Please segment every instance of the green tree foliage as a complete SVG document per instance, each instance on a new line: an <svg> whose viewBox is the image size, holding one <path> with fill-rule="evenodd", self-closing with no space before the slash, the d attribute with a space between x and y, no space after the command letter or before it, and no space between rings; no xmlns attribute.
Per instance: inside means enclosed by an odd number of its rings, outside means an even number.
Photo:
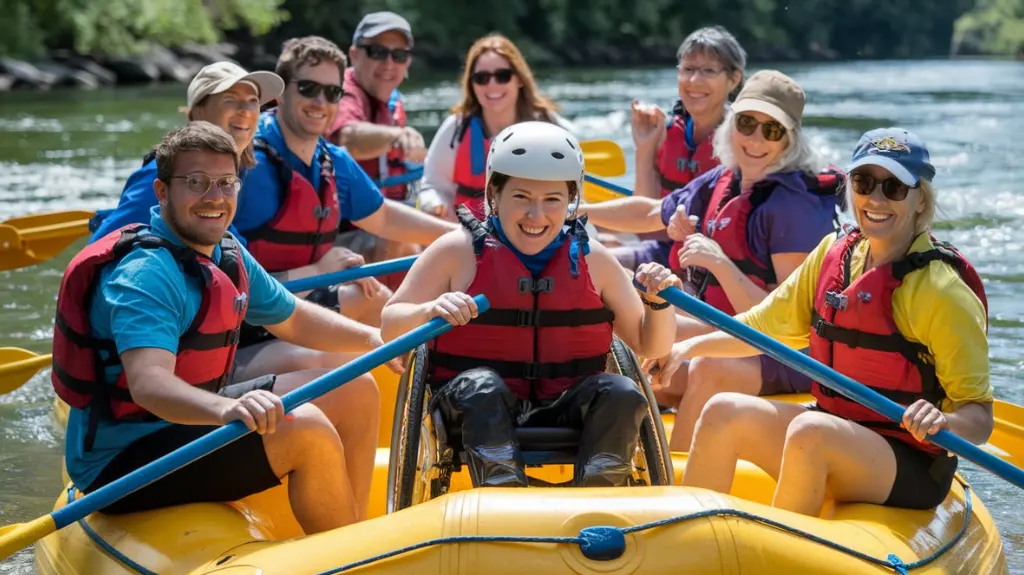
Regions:
<svg viewBox="0 0 1024 575"><path fill-rule="evenodd" d="M0 0L4 29L0 37L0 55L36 57L53 48L71 48L85 54L121 54L135 52L153 43L171 47L187 42L210 43L227 38L243 45L243 52L258 46L273 54L288 37L313 34L322 35L347 48L358 20L369 11L388 9L405 15L415 29L420 63L446 67L458 66L472 41L494 30L508 35L520 46L532 64L636 64L669 58L686 33L702 25L722 24L737 35L755 61L827 55L842 58L902 58L946 56L951 50L975 53L1014 53L1024 47L1024 0L688 0L282 0Z"/></svg>
<svg viewBox="0 0 1024 575"><path fill-rule="evenodd" d="M280 0L0 0L0 13L4 14L4 30L0 37L0 54L27 57L38 57L48 48L71 48L83 54L128 54L140 51L152 42L171 47L190 42L206 44L222 40L223 31L244 28L258 34L265 34L279 24L285 14L279 10ZM8 19L8 14L14 14L13 22Z"/></svg>
<svg viewBox="0 0 1024 575"><path fill-rule="evenodd" d="M970 54L987 54L1024 56L1024 0L978 0L975 8L956 22L953 41L953 49L955 53Z"/></svg>

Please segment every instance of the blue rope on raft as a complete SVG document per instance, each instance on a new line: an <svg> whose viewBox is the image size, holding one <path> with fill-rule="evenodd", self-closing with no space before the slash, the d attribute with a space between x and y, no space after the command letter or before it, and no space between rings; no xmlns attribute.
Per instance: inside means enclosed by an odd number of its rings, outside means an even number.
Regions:
<svg viewBox="0 0 1024 575"><path fill-rule="evenodd" d="M158 574L133 561L118 550L111 544L103 539L83 518L77 522L86 534L99 546L116 560L121 563L126 567L142 575L158 575ZM68 490L68 503L74 501L75 486L71 486Z"/></svg>
<svg viewBox="0 0 1024 575"><path fill-rule="evenodd" d="M576 544L587 558L598 561L614 560L624 552L626 546L625 535L692 520L710 517L733 517L749 520L799 536L818 544L890 570L899 575L907 575L909 571L928 565L942 556L964 537L972 518L972 498L970 486L963 484L965 495L965 509L963 526L954 537L928 557L911 563L905 563L895 554L890 554L883 560L807 532L755 514L733 509L712 509L650 522L630 527L597 526L584 528L578 537L533 536L486 536L482 535L454 536L433 539L377 555L322 572L316 575L332 575L348 571L403 554L436 545L457 543L523 543ZM156 575L127 557L103 539L83 519L78 522L88 536L114 558L130 569L143 575ZM69 491L69 502L73 500L74 486Z"/></svg>

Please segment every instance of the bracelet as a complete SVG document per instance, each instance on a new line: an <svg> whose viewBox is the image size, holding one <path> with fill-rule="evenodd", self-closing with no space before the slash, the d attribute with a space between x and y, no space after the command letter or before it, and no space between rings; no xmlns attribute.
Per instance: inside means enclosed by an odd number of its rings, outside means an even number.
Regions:
<svg viewBox="0 0 1024 575"><path fill-rule="evenodd" d="M651 309L656 311L665 309L671 305L669 301L665 301L659 304L656 304L648 300L648 299L641 295L640 298L643 304Z"/></svg>

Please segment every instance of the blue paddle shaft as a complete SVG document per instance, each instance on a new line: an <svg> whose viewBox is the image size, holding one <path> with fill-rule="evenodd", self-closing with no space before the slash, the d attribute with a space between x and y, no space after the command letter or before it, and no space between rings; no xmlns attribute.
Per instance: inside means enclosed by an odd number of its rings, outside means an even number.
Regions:
<svg viewBox="0 0 1024 575"><path fill-rule="evenodd" d="M294 293L331 286L337 284L373 276L385 275L409 270L418 256L414 255L350 268L331 273L289 281L282 284L287 290Z"/></svg>
<svg viewBox="0 0 1024 575"><path fill-rule="evenodd" d="M375 182L379 188L383 188L407 184L422 179L424 169L421 164L410 164L406 165L408 171L404 174L394 176L390 176L379 181Z"/></svg>
<svg viewBox="0 0 1024 575"><path fill-rule="evenodd" d="M250 432L242 421L235 420L184 446L53 512L52 517L58 530L117 501L123 497L212 452L242 437ZM434 318L429 322L362 356L294 390L281 398L286 413L343 385L361 375L389 361L450 330L453 326L441 318ZM476 295L474 299L481 314L489 310L489 303L484 295Z"/></svg>
<svg viewBox="0 0 1024 575"><path fill-rule="evenodd" d="M759 349L768 355L849 399L873 410L897 424L902 421L905 408L888 398L798 351L792 349L762 333L741 323L730 316L674 287L670 287L658 293L660 297L706 323ZM927 437L929 441L986 469L1019 487L1024 488L1024 470L1009 463L985 451L943 428L937 434Z"/></svg>
<svg viewBox="0 0 1024 575"><path fill-rule="evenodd" d="M610 190L626 196L633 196L633 191L609 181L587 174L585 174L583 179L592 183Z"/></svg>

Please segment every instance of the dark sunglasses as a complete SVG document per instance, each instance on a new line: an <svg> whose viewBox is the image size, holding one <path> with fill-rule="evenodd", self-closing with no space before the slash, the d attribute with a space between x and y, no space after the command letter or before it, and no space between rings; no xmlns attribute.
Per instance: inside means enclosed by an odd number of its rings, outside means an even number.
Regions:
<svg viewBox="0 0 1024 575"><path fill-rule="evenodd" d="M760 124L763 137L768 141L774 142L779 141L786 135L787 130L782 124L774 120L772 120L762 123L752 116L740 113L736 115L735 124L737 131L746 136L751 136Z"/></svg>
<svg viewBox="0 0 1024 575"><path fill-rule="evenodd" d="M370 59L377 61L384 61L390 56L394 62L401 64L406 63L412 55L412 51L408 49L397 48L393 49L389 49L384 46L373 44L359 45L366 52Z"/></svg>
<svg viewBox="0 0 1024 575"><path fill-rule="evenodd" d="M491 71L479 71L471 73L471 79L473 83L482 86L489 84L493 77L498 84L504 85L510 82L515 74L513 69L509 68L504 68Z"/></svg>
<svg viewBox="0 0 1024 575"><path fill-rule="evenodd" d="M188 191L191 193L201 197L206 195L215 184L221 193L226 197L235 197L243 184L238 176L232 175L223 176L216 178L203 173L193 173L185 176L172 176L171 179L181 179L185 180Z"/></svg>
<svg viewBox="0 0 1024 575"><path fill-rule="evenodd" d="M338 103L344 94L343 86L332 84L321 84L312 80L305 79L295 80L295 82L299 95L307 99L315 99L322 91L326 100L330 103Z"/></svg>
<svg viewBox="0 0 1024 575"><path fill-rule="evenodd" d="M870 196L880 184L884 196L889 200L894 201L903 201L907 196L911 187L894 177L883 179L877 179L870 175L862 173L854 173L850 177L854 193L864 196Z"/></svg>

